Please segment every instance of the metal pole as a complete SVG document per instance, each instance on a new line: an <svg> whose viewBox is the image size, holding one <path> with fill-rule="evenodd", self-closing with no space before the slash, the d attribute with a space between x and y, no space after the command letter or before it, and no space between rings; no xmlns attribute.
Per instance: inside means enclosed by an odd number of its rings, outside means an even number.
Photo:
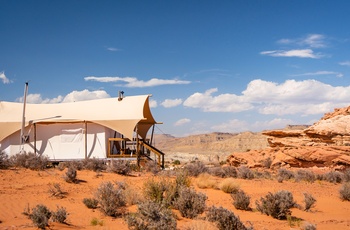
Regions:
<svg viewBox="0 0 350 230"><path fill-rule="evenodd" d="M36 147L36 123L34 123L34 154L36 155L37 150Z"/></svg>
<svg viewBox="0 0 350 230"><path fill-rule="evenodd" d="M25 117L26 101L28 89L28 82L25 83L24 93L23 106L22 123L21 131L20 136L20 151L24 150L23 149L23 146L22 146L24 142L24 135L25 121Z"/></svg>
<svg viewBox="0 0 350 230"><path fill-rule="evenodd" d="M87 159L87 123L85 120L85 159Z"/></svg>

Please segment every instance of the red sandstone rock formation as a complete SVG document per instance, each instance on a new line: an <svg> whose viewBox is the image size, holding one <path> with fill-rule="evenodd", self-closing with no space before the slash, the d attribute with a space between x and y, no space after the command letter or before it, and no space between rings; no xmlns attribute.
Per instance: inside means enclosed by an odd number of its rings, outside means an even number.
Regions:
<svg viewBox="0 0 350 230"><path fill-rule="evenodd" d="M326 113L322 119L309 127L305 126L304 129L297 130L294 126L283 130L274 130L262 132L268 137L269 148L261 150L255 150L243 153L234 153L227 158L228 164L237 166L243 164L252 167L261 167L266 166L266 162L271 161L271 167L289 166L292 167L311 167L315 166L320 167L339 167L350 166L350 106L345 108L335 109L333 113Z"/></svg>

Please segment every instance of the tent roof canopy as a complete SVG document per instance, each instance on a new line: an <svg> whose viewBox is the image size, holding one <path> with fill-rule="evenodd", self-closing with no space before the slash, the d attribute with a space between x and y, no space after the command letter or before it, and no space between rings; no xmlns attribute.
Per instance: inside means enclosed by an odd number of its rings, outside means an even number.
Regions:
<svg viewBox="0 0 350 230"><path fill-rule="evenodd" d="M141 95L139 96L128 96L120 100L120 98L110 98L66 103L48 104L26 104L25 120L26 120L25 126L35 123L61 123L84 122L91 122L96 123L117 131L126 137L131 139L135 131L144 139L150 127L156 123L151 113L149 105L149 95ZM23 103L7 102L0 101L0 141L22 128Z"/></svg>

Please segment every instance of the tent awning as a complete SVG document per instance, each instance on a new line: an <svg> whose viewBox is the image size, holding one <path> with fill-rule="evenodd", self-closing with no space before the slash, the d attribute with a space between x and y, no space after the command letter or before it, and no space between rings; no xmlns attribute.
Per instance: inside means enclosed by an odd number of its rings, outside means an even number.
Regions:
<svg viewBox="0 0 350 230"><path fill-rule="evenodd" d="M132 138L135 130L144 139L149 128L156 123L151 113L149 105L149 95L143 95L139 96L130 96L126 97L121 100L117 98L112 98L73 102L69 103L47 104L26 104L25 126L35 123L61 123L84 122L91 122L96 123L117 131L128 138ZM21 129L22 123L23 104L12 102L0 102L0 141L15 132Z"/></svg>

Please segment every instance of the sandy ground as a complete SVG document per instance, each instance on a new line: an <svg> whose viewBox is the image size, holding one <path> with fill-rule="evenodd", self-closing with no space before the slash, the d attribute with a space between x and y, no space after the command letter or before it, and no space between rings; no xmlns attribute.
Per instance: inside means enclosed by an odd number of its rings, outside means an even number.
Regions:
<svg viewBox="0 0 350 230"><path fill-rule="evenodd" d="M23 169L0 170L0 229L36 229L28 218L22 214L26 207L32 207L42 203L52 210L56 210L57 205L65 207L69 214L66 224L50 223L50 229L128 229L126 224L122 218L113 218L105 216L98 210L87 209L82 202L83 198L92 198L97 188L103 181L122 181L134 188L136 194L141 194L143 183L154 175L141 173L130 176L124 176L103 172L99 174L92 171L78 171L78 179L82 181L77 184L71 184L64 181L63 176L66 172L55 169L48 169L44 171L34 171ZM219 190L211 189L197 189L196 184L196 179L192 178L192 184L195 188L208 196L207 206L216 205L232 210L245 223L252 222L254 229L299 229L307 222L314 224L320 229L350 229L350 202L341 201L339 197L339 189L341 185L320 181L313 183L285 181L279 184L276 180L262 179L247 180L235 179L241 188L251 197L251 206L254 211L242 211L234 209L231 196ZM255 211L255 201L269 192L276 192L280 190L287 190L292 192L297 203L303 206L303 192L311 193L317 200L316 205L310 213L295 208L292 209L292 216L300 220L292 222L293 226L286 220L277 220ZM179 229L215 229L210 223L200 220L192 220L181 217L178 212L174 211L178 216L177 225ZM66 197L61 199L51 196L48 191L49 185L55 183L59 183L63 191L67 193ZM102 225L92 226L90 221L95 218L104 223ZM136 206L128 206L129 211L136 211Z"/></svg>

